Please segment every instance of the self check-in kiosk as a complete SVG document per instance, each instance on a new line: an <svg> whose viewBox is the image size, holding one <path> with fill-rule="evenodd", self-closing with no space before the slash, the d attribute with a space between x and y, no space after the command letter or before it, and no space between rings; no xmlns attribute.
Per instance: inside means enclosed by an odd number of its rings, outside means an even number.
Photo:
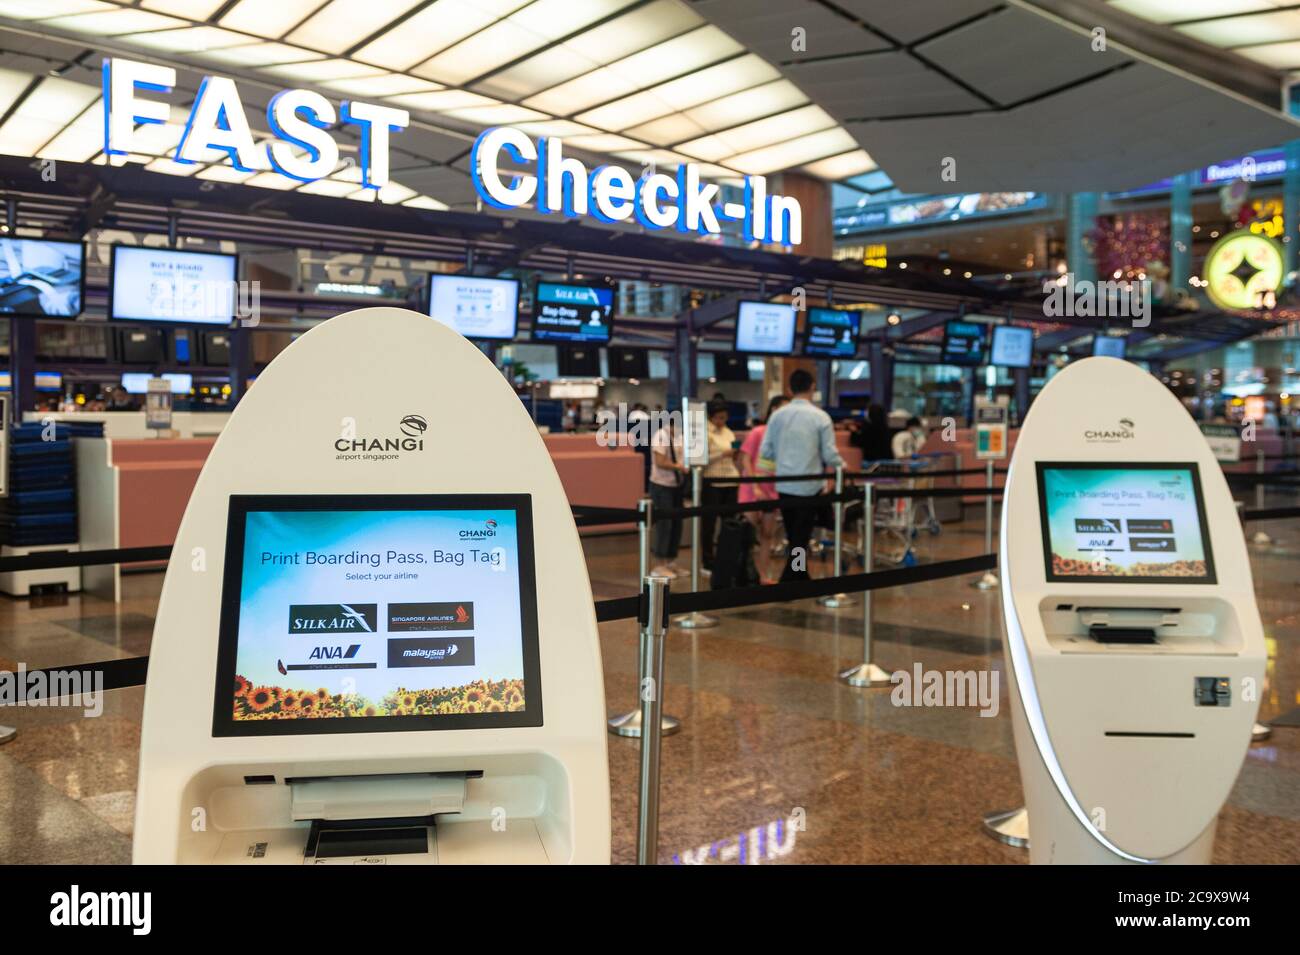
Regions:
<svg viewBox="0 0 1300 955"><path fill-rule="evenodd" d="M238 406L208 459L188 505L166 573L153 640L145 697L133 859L139 863L372 864L609 862L610 820L602 667L585 559L563 488L536 429L508 383L476 347L441 322L398 308L367 308L337 317L306 333L275 359Z"/></svg>
<svg viewBox="0 0 1300 955"><path fill-rule="evenodd" d="M1219 810L1232 788L1250 741L1265 664L1265 649L1242 529L1225 478L1192 417L1156 378L1123 360L1095 356L1070 365L1053 378L1036 399L1019 436L1005 486L1000 553L1005 652L1009 671L1014 734L1029 821L1031 862L1040 863L1204 863L1210 859Z"/></svg>

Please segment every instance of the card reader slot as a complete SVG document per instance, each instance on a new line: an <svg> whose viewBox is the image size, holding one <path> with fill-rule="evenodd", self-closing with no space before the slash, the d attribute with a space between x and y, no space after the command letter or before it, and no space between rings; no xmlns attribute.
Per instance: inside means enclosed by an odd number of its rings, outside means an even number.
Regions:
<svg viewBox="0 0 1300 955"><path fill-rule="evenodd" d="M429 851L429 832L434 823L434 816L390 819L332 821L312 821L304 851L304 858L328 858L412 854L422 854Z"/></svg>

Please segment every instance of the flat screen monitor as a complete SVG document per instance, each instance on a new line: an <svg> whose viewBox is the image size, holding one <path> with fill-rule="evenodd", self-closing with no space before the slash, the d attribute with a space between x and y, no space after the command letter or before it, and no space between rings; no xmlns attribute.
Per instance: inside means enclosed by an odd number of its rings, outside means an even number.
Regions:
<svg viewBox="0 0 1300 955"><path fill-rule="evenodd" d="M735 325L734 350L741 353L776 355L791 355L794 350L796 326L796 311L792 305L787 304L753 301L741 301L739 305Z"/></svg>
<svg viewBox="0 0 1300 955"><path fill-rule="evenodd" d="M509 341L516 336L519 284L515 279L491 278L441 274L432 274L429 279L429 313L433 318L454 329L468 339Z"/></svg>
<svg viewBox="0 0 1300 955"><path fill-rule="evenodd" d="M0 238L0 314L23 315L41 317L76 317L82 311L85 279L84 247L82 243L34 239Z"/></svg>
<svg viewBox="0 0 1300 955"><path fill-rule="evenodd" d="M1026 368L1031 367L1034 335L1032 329L1018 326L1002 325L993 328L990 356L990 364L997 366L1015 368Z"/></svg>
<svg viewBox="0 0 1300 955"><path fill-rule="evenodd" d="M476 729L543 725L531 507L527 494L467 494L463 495L406 495L230 496L212 735L236 736Z"/></svg>
<svg viewBox="0 0 1300 955"><path fill-rule="evenodd" d="M115 245L112 249L109 319L117 320L187 324L230 324L234 318L237 293L237 256L228 254L134 246Z"/></svg>
<svg viewBox="0 0 1300 955"><path fill-rule="evenodd" d="M558 347L557 364L559 375L566 377L586 377L595 378L601 376L600 348L596 346L581 346Z"/></svg>
<svg viewBox="0 0 1300 955"><path fill-rule="evenodd" d="M115 329L118 333L118 360L124 364L146 364L157 365L166 363L166 348L164 331L160 329L127 327Z"/></svg>
<svg viewBox="0 0 1300 955"><path fill-rule="evenodd" d="M724 353L714 353L714 377L719 381L750 381L750 376L747 356L742 354Z"/></svg>
<svg viewBox="0 0 1300 955"><path fill-rule="evenodd" d="M189 395L193 387L193 376L188 373L166 373L156 376L145 373L136 373L128 372L121 375L121 384L124 390L131 394L147 394L149 380L154 377L160 377L170 382L170 392L175 395Z"/></svg>
<svg viewBox="0 0 1300 955"><path fill-rule="evenodd" d="M1093 347L1092 352L1093 356L1103 356L1124 359L1126 354L1126 338L1118 336L1096 335L1093 340Z"/></svg>
<svg viewBox="0 0 1300 955"><path fill-rule="evenodd" d="M538 281L535 288L532 316L531 340L541 342L569 342L602 344L608 342L612 333L614 302L614 288L600 284L576 284Z"/></svg>
<svg viewBox="0 0 1300 955"><path fill-rule="evenodd" d="M650 377L649 350L641 348L628 348L608 347L606 352L609 374L611 378L627 379L645 379Z"/></svg>
<svg viewBox="0 0 1300 955"><path fill-rule="evenodd" d="M978 365L983 363L985 346L984 337L986 325L980 323L956 320L946 322L942 350L941 363L952 365Z"/></svg>
<svg viewBox="0 0 1300 955"><path fill-rule="evenodd" d="M1217 583L1197 463L1126 463L1036 462L1042 533L1047 580L1059 582L1152 583Z"/></svg>
<svg viewBox="0 0 1300 955"><path fill-rule="evenodd" d="M806 316L803 353L807 356L839 358L851 358L856 356L861 313L856 310L840 310L829 308L808 308Z"/></svg>
<svg viewBox="0 0 1300 955"><path fill-rule="evenodd" d="M34 386L36 391L41 392L58 392L62 391L63 381L63 376L60 372L36 371L34 377Z"/></svg>
<svg viewBox="0 0 1300 955"><path fill-rule="evenodd" d="M202 360L204 364L211 366L225 366L230 364L231 357L230 348L230 334L225 331L214 331L202 332Z"/></svg>

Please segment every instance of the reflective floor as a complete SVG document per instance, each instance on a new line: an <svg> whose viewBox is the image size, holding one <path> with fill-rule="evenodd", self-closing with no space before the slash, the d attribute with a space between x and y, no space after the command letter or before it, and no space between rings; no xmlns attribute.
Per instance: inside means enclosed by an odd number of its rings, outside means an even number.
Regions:
<svg viewBox="0 0 1300 955"><path fill-rule="evenodd" d="M837 682L836 673L862 657L861 607L831 611L810 601L725 612L714 630L672 631L667 644L666 710L683 722L682 732L664 740L661 863L1022 863L1027 853L995 843L981 832L981 815L1021 804L1004 679L996 717L981 717L975 708L905 708L892 706L889 689L854 689ZM0 721L20 728L16 740L0 748L0 863L128 863L143 690L110 691L102 716L90 720L69 709L0 709ZM1300 863L1300 520L1264 525L1275 543L1252 551L1253 570L1271 658L1260 720L1284 717L1268 741L1252 745L1219 824L1216 863ZM86 596L30 601L0 598L0 668L64 665L147 653L162 574L139 574L125 577L126 600L119 606ZM875 593L875 662L890 671L921 663L926 669L1001 670L998 595L977 590L963 577ZM635 860L637 741L609 737L615 862ZM587 538L588 564L596 599L626 595L635 589L635 535ZM630 621L601 625L609 712L631 709L636 697L636 632ZM976 508L968 519L920 541L923 561L984 553L983 517ZM814 574L829 573L829 556L812 564Z"/></svg>

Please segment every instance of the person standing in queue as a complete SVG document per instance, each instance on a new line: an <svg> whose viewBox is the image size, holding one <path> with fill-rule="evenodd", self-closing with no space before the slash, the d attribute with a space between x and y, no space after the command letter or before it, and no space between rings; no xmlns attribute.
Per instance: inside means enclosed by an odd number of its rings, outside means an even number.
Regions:
<svg viewBox="0 0 1300 955"><path fill-rule="evenodd" d="M739 443L727 423L729 409L725 400L713 399L707 405L708 425L708 462L703 469L703 478L717 480L703 485L702 504L707 507L737 503L738 484L726 484L725 479L739 478ZM716 514L708 514L701 517L702 559L703 565L711 573L715 555L715 535L719 519Z"/></svg>
<svg viewBox="0 0 1300 955"><path fill-rule="evenodd" d="M791 401L774 413L767 425L760 452L760 458L774 460L776 477L819 474L827 468L843 465L843 460L837 448L833 424L829 415L812 403L815 382L810 372L800 369L790 375ZM809 544L817 512L813 507L783 507L782 512L789 548L781 581L809 579L806 567ZM825 484L825 478L810 478L802 480L776 481L779 500L792 503L802 502L819 495Z"/></svg>
<svg viewBox="0 0 1300 955"><path fill-rule="evenodd" d="M648 488L653 515L663 509L681 508L684 480L690 469L683 463L683 448L682 435L675 427L673 413L661 416L665 422L653 436L651 444L651 468ZM657 561L650 575L674 578L680 574L674 563L680 548L682 519L674 518L654 521L652 536L652 552Z"/></svg>

